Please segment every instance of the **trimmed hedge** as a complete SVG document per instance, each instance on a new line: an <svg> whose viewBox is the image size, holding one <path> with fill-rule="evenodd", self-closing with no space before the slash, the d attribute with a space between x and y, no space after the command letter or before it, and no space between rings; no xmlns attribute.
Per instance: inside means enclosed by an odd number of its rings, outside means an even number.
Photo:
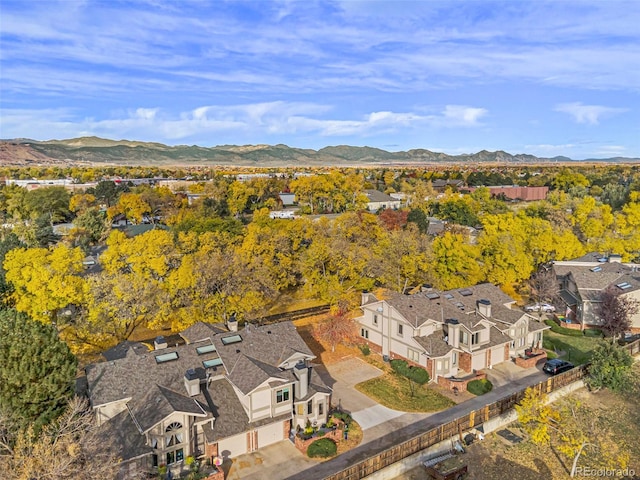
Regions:
<svg viewBox="0 0 640 480"><path fill-rule="evenodd" d="M317 457L324 458L330 457L336 455L337 451L337 447L336 443L332 440L327 438L322 438L310 444L307 450L308 457L313 458Z"/></svg>
<svg viewBox="0 0 640 480"><path fill-rule="evenodd" d="M467 385L467 390L471 393L477 396L482 395L491 391L493 386L489 380L485 379L478 380L474 380L470 381Z"/></svg>
<svg viewBox="0 0 640 480"><path fill-rule="evenodd" d="M430 379L428 372L425 369L408 365L408 364L405 360L395 359L390 361L390 365L393 370L397 373L401 375L406 377L412 381L420 385L428 383Z"/></svg>

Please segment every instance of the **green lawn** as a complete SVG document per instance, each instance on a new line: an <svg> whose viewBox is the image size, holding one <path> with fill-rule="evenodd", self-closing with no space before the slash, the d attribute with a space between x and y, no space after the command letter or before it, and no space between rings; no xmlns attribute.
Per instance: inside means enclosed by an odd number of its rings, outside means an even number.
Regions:
<svg viewBox="0 0 640 480"><path fill-rule="evenodd" d="M561 351L566 352L559 357L578 365L586 363L590 360L592 351L599 342L599 338L591 336L571 336L547 330L544 334L544 348L551 351Z"/></svg>
<svg viewBox="0 0 640 480"><path fill-rule="evenodd" d="M442 395L431 388L427 385L422 386L414 384L414 394L412 397L408 379L388 370L384 375L358 384L354 387L358 390L386 407L396 410L408 412L430 412L443 410L455 405L455 402Z"/></svg>

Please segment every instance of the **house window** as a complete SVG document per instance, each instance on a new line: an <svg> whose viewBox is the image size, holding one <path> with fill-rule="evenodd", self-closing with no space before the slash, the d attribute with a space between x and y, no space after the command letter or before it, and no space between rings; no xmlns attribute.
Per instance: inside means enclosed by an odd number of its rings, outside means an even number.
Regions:
<svg viewBox="0 0 640 480"><path fill-rule="evenodd" d="M454 351L453 353L452 351L452 365L455 366L457 365L458 357L458 353Z"/></svg>
<svg viewBox="0 0 640 480"><path fill-rule="evenodd" d="M368 339L369 337L369 333L367 329L361 328L361 337Z"/></svg>
<svg viewBox="0 0 640 480"><path fill-rule="evenodd" d="M182 444L184 440L183 427L181 423L177 422L174 422L165 428L165 447L174 447ZM182 461L184 458L184 448L178 448L174 450L166 453L166 463L167 465Z"/></svg>
<svg viewBox="0 0 640 480"><path fill-rule="evenodd" d="M519 338L518 341L518 347L521 347L525 345L525 338L523 337L524 338Z"/></svg>
<svg viewBox="0 0 640 480"><path fill-rule="evenodd" d="M466 331L461 330L460 333L460 342L464 344L468 344L468 335Z"/></svg>
<svg viewBox="0 0 640 480"><path fill-rule="evenodd" d="M419 352L411 349L408 349L408 359L414 362L418 363L420 359L420 356Z"/></svg>
<svg viewBox="0 0 640 480"><path fill-rule="evenodd" d="M153 467L157 467L158 465L158 456L157 454L153 454L152 457L152 465Z"/></svg>
<svg viewBox="0 0 640 480"><path fill-rule="evenodd" d="M378 315L376 314L374 314L373 319L373 325L376 326L378 325Z"/></svg>
<svg viewBox="0 0 640 480"><path fill-rule="evenodd" d="M318 406L318 415L321 416L324 414L323 409L324 411L323 404L324 403L319 403Z"/></svg>
<svg viewBox="0 0 640 480"><path fill-rule="evenodd" d="M297 407L297 415L301 416L304 415L304 404L298 404Z"/></svg>
<svg viewBox="0 0 640 480"><path fill-rule="evenodd" d="M476 345L480 343L480 336L479 332L477 332L472 334L472 345Z"/></svg>
<svg viewBox="0 0 640 480"><path fill-rule="evenodd" d="M166 454L166 461L167 465L182 461L184 458L184 452L183 448L177 449L179 450L168 452Z"/></svg>
<svg viewBox="0 0 640 480"><path fill-rule="evenodd" d="M402 324L398 324L398 331L397 329L398 336L402 337L403 335L403 326Z"/></svg>
<svg viewBox="0 0 640 480"><path fill-rule="evenodd" d="M290 396L290 392L289 388L285 388L283 389L277 390L276 395L276 403L281 403L289 401Z"/></svg>
<svg viewBox="0 0 640 480"><path fill-rule="evenodd" d="M313 403L311 399L307 404L307 414L309 415L313 414Z"/></svg>

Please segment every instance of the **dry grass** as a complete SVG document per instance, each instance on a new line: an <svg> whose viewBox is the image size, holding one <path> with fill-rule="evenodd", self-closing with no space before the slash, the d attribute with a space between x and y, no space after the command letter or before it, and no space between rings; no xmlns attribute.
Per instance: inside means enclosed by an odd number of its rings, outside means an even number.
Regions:
<svg viewBox="0 0 640 480"><path fill-rule="evenodd" d="M362 353L357 346L340 343L333 348L317 336L315 332L315 328L318 324L327 319L328 314L324 314L300 319L293 322L297 329L299 334L317 357L314 361L321 363L325 365L332 364L353 356L358 356L362 357Z"/></svg>

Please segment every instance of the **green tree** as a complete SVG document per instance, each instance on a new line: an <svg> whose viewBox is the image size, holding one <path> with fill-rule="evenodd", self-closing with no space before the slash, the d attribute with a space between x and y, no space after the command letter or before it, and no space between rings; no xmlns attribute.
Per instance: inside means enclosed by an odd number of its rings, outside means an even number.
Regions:
<svg viewBox="0 0 640 480"><path fill-rule="evenodd" d="M613 391L623 391L628 389L632 386L631 367L633 364L633 357L624 349L615 343L602 341L594 350L591 359L591 364L589 370L589 375L586 381L590 388L597 391L603 388L607 388Z"/></svg>
<svg viewBox="0 0 640 480"><path fill-rule="evenodd" d="M56 329L52 326L33 320L26 315L11 309L2 309L0 313L0 387L0 411L9 417L11 422L22 429L31 424L37 432L60 415L64 410L69 399L74 393L77 363L68 346L58 338Z"/></svg>

